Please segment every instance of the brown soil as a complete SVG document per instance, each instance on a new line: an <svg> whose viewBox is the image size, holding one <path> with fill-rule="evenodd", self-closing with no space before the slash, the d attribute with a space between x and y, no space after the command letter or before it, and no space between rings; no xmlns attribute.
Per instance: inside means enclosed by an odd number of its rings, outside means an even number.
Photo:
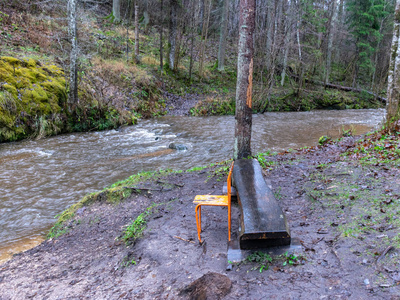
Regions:
<svg viewBox="0 0 400 300"><path fill-rule="evenodd" d="M165 178L146 182L141 187L148 187L140 194L135 194L118 204L99 202L80 209L68 225L69 231L59 238L48 240L35 248L15 256L12 260L0 265L0 299L188 299L400 299L398 245L394 243L399 224L389 220L372 223L371 219L388 214L386 205L379 211L366 211L369 201L365 195L369 193L374 197L389 190L394 200L399 192L398 169L386 167L378 172L379 180L375 178L376 166L364 167L338 155L354 143L354 138L348 138L339 144L332 144L322 148L282 154L268 158L270 167L265 172L267 179L271 181L274 193L286 214L292 236L301 239L303 257L294 265L283 265L282 257L274 259L267 270L261 272L255 263L234 264L232 270L227 271L227 210L223 208L203 208L203 246L197 242L193 198L198 193L221 193L224 180L215 176L208 179L213 169L187 173L172 174ZM127 246L120 239L124 227L154 203L165 203L154 208L143 236ZM357 185L343 198L338 188L341 182ZM346 226L360 217L360 229L353 232L345 231ZM233 219L233 231L237 231L238 208L234 206Z"/></svg>

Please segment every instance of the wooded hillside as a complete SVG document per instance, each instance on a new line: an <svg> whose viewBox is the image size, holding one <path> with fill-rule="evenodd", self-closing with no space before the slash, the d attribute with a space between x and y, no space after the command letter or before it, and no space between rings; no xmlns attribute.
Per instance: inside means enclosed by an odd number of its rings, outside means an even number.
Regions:
<svg viewBox="0 0 400 300"><path fill-rule="evenodd" d="M59 66L65 71L66 93L70 93L69 103L59 103L64 113L56 118L69 121L65 129L57 125L57 131L95 130L115 127L124 124L131 124L138 117L149 117L166 113L170 102L180 97L184 100L196 95L202 95L189 112L194 115L232 114L235 108L234 97L235 91L239 17L239 0L72 0L66 1L12 0L0 2L1 44L1 56L34 59L39 62ZM352 0L344 1L276 0L272 1L257 1L254 40L253 111L258 112L288 110L308 110L316 108L332 108L336 109L382 107L385 99L393 26L394 0ZM11 128L24 121L15 117L6 125ZM4 103L6 89L1 84L0 93ZM72 18L76 19L76 37L70 35L74 33ZM70 76L76 76L77 93L73 93L74 80ZM32 115L31 123L39 124ZM7 139L20 139L24 134ZM71 69L75 57L76 70ZM38 129L26 129L30 134ZM77 13L71 12L73 6ZM2 76L0 81L7 82Z"/></svg>

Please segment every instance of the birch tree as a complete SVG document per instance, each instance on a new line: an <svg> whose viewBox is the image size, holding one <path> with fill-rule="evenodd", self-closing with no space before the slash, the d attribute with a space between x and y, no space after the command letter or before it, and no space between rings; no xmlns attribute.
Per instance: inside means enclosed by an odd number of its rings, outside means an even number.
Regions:
<svg viewBox="0 0 400 300"><path fill-rule="evenodd" d="M113 10L114 22L119 23L121 21L120 8L121 5L120 0L113 0Z"/></svg>
<svg viewBox="0 0 400 300"><path fill-rule="evenodd" d="M163 25L163 15L161 12L161 17L159 29L160 41L160 74L162 77L163 71ZM163 10L163 0L161 0L160 3L160 12L164 11Z"/></svg>
<svg viewBox="0 0 400 300"><path fill-rule="evenodd" d="M400 39L400 0L396 0L396 4L394 20L393 33L390 62L388 77L387 102L387 112L386 119L388 125L399 119L399 108L400 86L400 49L399 45Z"/></svg>
<svg viewBox="0 0 400 300"><path fill-rule="evenodd" d="M170 12L169 27L168 52L169 68L172 70L176 69L175 62L176 41L177 35L177 19L178 1L176 0L170 0Z"/></svg>
<svg viewBox="0 0 400 300"><path fill-rule="evenodd" d="M68 0L67 9L68 7L68 28L69 38L71 43L70 62L70 72L69 85L68 108L70 113L74 111L76 106L78 102L78 97L77 74L77 68L78 48L77 39L76 8L76 0Z"/></svg>
<svg viewBox="0 0 400 300"><path fill-rule="evenodd" d="M136 1L135 4L135 41L135 60L138 61L139 59L139 10L138 1Z"/></svg>
<svg viewBox="0 0 400 300"><path fill-rule="evenodd" d="M239 36L238 51L237 76L236 93L235 134L234 159L246 158L251 155L251 140L252 118L252 89L253 67L253 35L255 27L255 0L240 0Z"/></svg>

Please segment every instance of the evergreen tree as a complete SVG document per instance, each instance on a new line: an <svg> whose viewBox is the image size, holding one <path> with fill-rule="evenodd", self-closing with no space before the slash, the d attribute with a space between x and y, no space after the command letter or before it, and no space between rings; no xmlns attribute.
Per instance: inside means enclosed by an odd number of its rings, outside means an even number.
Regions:
<svg viewBox="0 0 400 300"><path fill-rule="evenodd" d="M347 18L347 22L349 26L350 32L353 36L356 48L355 59L355 66L353 74L353 87L359 74L370 75L373 71L375 67L372 60L373 54L377 51L377 47L383 36L380 30L382 23L382 19L386 17L389 12L388 10L389 6L386 0L351 0L347 2L347 9L348 13ZM362 79L369 79L370 77L359 78Z"/></svg>

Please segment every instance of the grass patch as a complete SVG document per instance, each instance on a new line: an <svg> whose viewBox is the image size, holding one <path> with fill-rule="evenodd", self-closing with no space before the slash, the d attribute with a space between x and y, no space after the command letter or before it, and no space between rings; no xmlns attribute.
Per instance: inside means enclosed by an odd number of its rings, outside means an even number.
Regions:
<svg viewBox="0 0 400 300"><path fill-rule="evenodd" d="M317 171L310 175L310 180L305 188L314 207L324 210L324 220L326 228L331 228L345 238L362 239L380 239L382 245L400 248L400 241L393 231L400 227L400 220L398 216L400 212L400 196L395 188L391 188L389 182L391 174L390 164L380 163L376 165L365 164L356 157L349 157L343 162L330 164L321 168L317 166ZM382 148L378 149L372 145L367 147L365 140L357 143L355 149L360 145L368 148L361 155L380 159ZM381 136L376 142L381 143L389 138ZM393 142L392 138L388 139Z"/></svg>
<svg viewBox="0 0 400 300"><path fill-rule="evenodd" d="M210 166L197 166L199 167L194 167L190 169L186 170L187 173L192 172L200 171L209 167Z"/></svg>
<svg viewBox="0 0 400 300"><path fill-rule="evenodd" d="M282 264L283 267L287 265L294 266L299 265L304 263L304 259L303 256L294 254L295 253L289 254L289 252L285 252L284 254L273 257L266 253L261 251L256 251L248 256L245 261L246 263L250 263L254 265L251 269L252 271L257 270L261 273L265 270L268 270L271 264Z"/></svg>
<svg viewBox="0 0 400 300"><path fill-rule="evenodd" d="M246 258L246 262L250 263L254 263L256 265L250 270L256 270L258 269L260 273L264 271L262 270L268 270L270 265L271 262L272 264L272 257L268 254L261 251L258 251L253 253Z"/></svg>
<svg viewBox="0 0 400 300"><path fill-rule="evenodd" d="M215 167L209 173L208 177L207 181L208 180L214 177L217 177L217 181L219 181L226 177L228 175L230 167L232 163L233 159L230 159L222 162L211 164L210 163L210 167Z"/></svg>
<svg viewBox="0 0 400 300"><path fill-rule="evenodd" d="M78 203L74 204L61 213L56 216L57 220L54 226L50 230L47 236L47 239L59 237L67 232L66 222L74 218L77 210L85 206L88 206L95 202L106 202L112 204L117 204L132 195L133 191L141 190L135 187L137 184L151 180L157 180L168 175L182 173L182 170L173 170L169 169L167 170L163 170L147 172L142 172L131 176L123 180L119 181L100 191L91 193L83 197ZM213 163L207 166L199 167L195 167L188 170L185 172L193 172L202 170L206 168L218 166L210 171L209 179L210 177L217 176L219 181L228 174L232 159L218 163ZM137 222L137 225L148 215L144 214Z"/></svg>
<svg viewBox="0 0 400 300"><path fill-rule="evenodd" d="M175 173L182 173L182 171L180 170L174 170L169 169L165 170L153 171L146 172L142 172L131 176L123 180L117 182L111 185L109 188L115 188L132 187L132 186L137 184L151 179L155 177L159 178L160 177L164 177L170 174Z"/></svg>
<svg viewBox="0 0 400 300"><path fill-rule="evenodd" d="M147 226L148 217L152 214L152 209L157 206L162 205L163 204L154 204L149 207L147 207L143 213L142 213L126 227L123 234L122 239L127 245L129 244L133 244L137 239L143 236L143 233Z"/></svg>
<svg viewBox="0 0 400 300"><path fill-rule="evenodd" d="M126 243L126 245L134 244L136 240L143 236L144 231L147 227L147 223L149 219L155 208L159 206L166 205L176 200L177 199L172 199L172 200L165 203L154 203L150 206L145 209L141 214L128 225L126 227L123 231L123 234L121 239Z"/></svg>
<svg viewBox="0 0 400 300"><path fill-rule="evenodd" d="M267 150L266 152L261 153L257 153L253 158L257 159L260 164L260 166L264 169L268 170L272 170L278 163L274 161L272 161L268 159L269 157L277 155L277 152L272 152L271 150Z"/></svg>
<svg viewBox="0 0 400 300"><path fill-rule="evenodd" d="M354 146L342 155L348 157L351 159L359 161L361 164L366 165L387 164L393 166L400 166L400 144L399 133L392 134L388 134L383 132L376 132L366 136L358 141Z"/></svg>
<svg viewBox="0 0 400 300"><path fill-rule="evenodd" d="M68 221L74 218L77 210L85 206L88 206L96 201L116 204L132 195L132 188L139 183L153 179L158 179L172 173L178 173L183 171L161 170L162 171L150 172L144 172L133 175L126 179L115 183L101 191L91 193L85 196L77 203L71 206L61 213L56 216L57 220L54 226L50 230L47 236L48 239L58 237L66 233L67 231L65 224Z"/></svg>
<svg viewBox="0 0 400 300"><path fill-rule="evenodd" d="M127 257L124 258L120 265L122 267L126 268L132 265L137 265L137 262L135 258L131 258L127 256Z"/></svg>

